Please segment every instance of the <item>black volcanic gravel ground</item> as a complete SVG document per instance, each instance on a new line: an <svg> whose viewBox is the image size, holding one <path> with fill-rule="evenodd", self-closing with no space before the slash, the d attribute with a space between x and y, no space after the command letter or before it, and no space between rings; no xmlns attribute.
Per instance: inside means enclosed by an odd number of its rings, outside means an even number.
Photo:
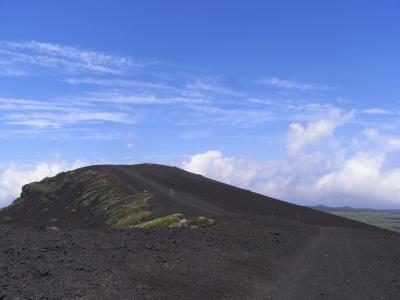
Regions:
<svg viewBox="0 0 400 300"><path fill-rule="evenodd" d="M109 231L74 230L20 227L4 225L0 226L0 299L308 299L400 299L400 238L395 235L387 235L371 232L331 227L317 227L267 216L247 217L231 217L220 217L217 225L206 229L157 229L149 230Z"/></svg>

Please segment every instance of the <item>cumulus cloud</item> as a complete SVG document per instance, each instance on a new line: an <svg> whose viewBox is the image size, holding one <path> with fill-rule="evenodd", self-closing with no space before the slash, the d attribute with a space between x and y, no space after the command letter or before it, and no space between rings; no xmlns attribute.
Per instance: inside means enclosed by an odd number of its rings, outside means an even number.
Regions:
<svg viewBox="0 0 400 300"><path fill-rule="evenodd" d="M310 122L305 126L299 123L294 123L290 124L289 131L287 137L287 148L289 153L292 154L296 153L300 150L307 145L315 142L320 139L331 135L336 128L342 125L352 118L354 112L344 113L338 110L331 110L328 116L322 119Z"/></svg>
<svg viewBox="0 0 400 300"><path fill-rule="evenodd" d="M262 175L268 173L271 166L264 164L261 165L256 162L248 161L232 157L226 157L219 151L212 150L201 154L193 155L182 163L182 168L190 172L207 176L211 178L242 187L247 187Z"/></svg>
<svg viewBox="0 0 400 300"><path fill-rule="evenodd" d="M213 150L191 156L181 164L184 169L227 183L250 189L273 197L306 205L314 205L323 204L333 206L375 207L379 208L396 207L400 206L400 163L395 155L400 149L400 138L389 134L385 134L373 128L368 128L357 134L352 134L352 141L346 140L337 140L334 135L334 130L350 120L355 113L333 110L324 118L311 121L306 125L298 124L289 128L288 133L288 153L278 160L270 161L255 161L226 156L220 151ZM319 141L329 135L331 141L321 148ZM306 145L315 146L316 143L319 147L306 147Z"/></svg>
<svg viewBox="0 0 400 300"><path fill-rule="evenodd" d="M18 166L20 165L9 166L0 173L0 207L4 207L10 204L13 200L19 196L22 186L32 182L41 180L47 177L53 176L61 172L84 166L86 164L81 161L77 161L71 164L67 163L64 161L56 161L54 162L41 162L33 166Z"/></svg>
<svg viewBox="0 0 400 300"><path fill-rule="evenodd" d="M377 202L400 205L400 168L393 168L385 166L387 160L384 153L365 153L361 152L354 157L348 160L339 168L325 175L318 179L315 186L316 192L325 198L332 199L343 202L347 199L351 199L355 202L361 204Z"/></svg>
<svg viewBox="0 0 400 300"><path fill-rule="evenodd" d="M324 174L332 169L333 160L327 160L326 156L320 154L299 156L294 160L289 159L278 161L255 161L242 159L235 157L228 157L219 151L213 150L191 156L182 163L182 168L190 172L199 174L230 184L245 188L249 188L267 195L288 200L297 200L302 199L300 191L303 185L312 186L315 182L319 175Z"/></svg>
<svg viewBox="0 0 400 300"><path fill-rule="evenodd" d="M260 162L244 160L234 157L227 157L218 151L208 151L204 153L194 155L183 162L182 167L188 171L203 175L230 184L251 189L270 196L307 205L325 204L334 206L347 205L358 207L393 207L400 204L400 168L387 166L388 160L384 153L376 152L365 153L361 152L343 159L336 158L332 159L323 155L306 155L293 160L288 159L280 161Z"/></svg>

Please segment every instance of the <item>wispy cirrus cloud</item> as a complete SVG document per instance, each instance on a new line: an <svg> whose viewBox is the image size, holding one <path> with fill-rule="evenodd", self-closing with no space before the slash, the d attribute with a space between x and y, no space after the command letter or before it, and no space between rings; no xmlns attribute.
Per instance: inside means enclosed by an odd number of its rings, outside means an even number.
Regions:
<svg viewBox="0 0 400 300"><path fill-rule="evenodd" d="M191 91L204 92L212 93L221 95L236 96L241 96L244 94L242 93L234 90L227 87L215 80L209 79L205 78L207 79L196 79L196 80L189 83L185 85L186 89L187 89Z"/></svg>
<svg viewBox="0 0 400 300"><path fill-rule="evenodd" d="M129 68L140 65L130 58L106 54L105 53L88 50L79 47L65 46L54 43L46 43L34 41L28 41L16 42L4 41L0 43L0 58L20 67L30 65L54 69L59 72L61 68L64 72L73 73L88 72L102 74L115 74L113 75L123 74Z"/></svg>
<svg viewBox="0 0 400 300"><path fill-rule="evenodd" d="M366 128L363 132L364 136L366 137L368 141L373 142L374 144L379 146L382 151L382 149L386 152L396 151L400 150L400 137L390 134L381 133L380 131L375 128Z"/></svg>
<svg viewBox="0 0 400 300"><path fill-rule="evenodd" d="M115 79L93 78L66 78L66 82L73 85L89 85L118 88L130 88L153 89L165 89L169 90L174 88L165 84L153 82L136 80L126 79Z"/></svg>
<svg viewBox="0 0 400 300"><path fill-rule="evenodd" d="M67 103L58 102L52 101L48 101L34 100L24 99L4 98L0 97L0 112L3 111L64 111L68 109L71 105Z"/></svg>
<svg viewBox="0 0 400 300"><path fill-rule="evenodd" d="M26 71L18 69L12 68L3 68L1 69L0 70L0 77L15 77L26 76L28 73Z"/></svg>
<svg viewBox="0 0 400 300"><path fill-rule="evenodd" d="M377 107L374 108L370 108L362 110L362 112L366 114L379 115L389 115L394 113L388 110Z"/></svg>
<svg viewBox="0 0 400 300"><path fill-rule="evenodd" d="M308 91L317 90L328 90L332 89L331 87L324 85L318 85L309 83L301 82L294 80L282 79L277 77L273 77L271 78L264 78L257 80L258 85L259 84L266 85L279 88L294 90Z"/></svg>
<svg viewBox="0 0 400 300"><path fill-rule="evenodd" d="M273 110L263 110L247 108L229 108L210 105L187 105L185 108L187 112L184 119L176 117L176 120L182 120L177 123L186 124L190 123L195 124L216 123L228 125L243 126L250 126L267 123L278 119ZM182 115L182 112L177 111L175 114Z"/></svg>
<svg viewBox="0 0 400 300"><path fill-rule="evenodd" d="M66 90L79 91L75 94L67 94L35 100L1 98L0 117L5 125L21 125L36 128L60 128L68 125L89 122L116 122L129 125L126 116L138 109L150 111L156 106L158 116L166 122L183 124L205 122L239 125L263 124L283 117L304 115L310 111L309 106L297 102L279 101L270 102L271 106L260 109L255 101L246 101L249 97L246 93L230 87L226 78L216 75L202 76L176 71L170 76L159 77L154 75L160 73L156 70L142 68L137 73L137 67L143 67L130 57L124 57L86 49L79 47L33 41L12 42L4 41L0 43L0 61L7 61L11 66L29 72L33 70L39 80L42 75L41 71L47 68L53 70L57 76L52 76L51 80L56 80L57 84L67 84ZM300 85L287 81L286 86L292 88L310 89L315 87L306 84ZM283 84L283 81L275 80L275 84ZM77 117L85 114L92 117ZM7 111L6 115L1 115L2 111ZM110 112L106 117L103 112ZM149 105L153 108L144 108ZM19 113L9 113L14 111Z"/></svg>
<svg viewBox="0 0 400 300"><path fill-rule="evenodd" d="M207 101L201 98L197 98L185 97L178 94L174 95L166 95L168 96L153 94L144 94L134 93L127 91L108 91L104 92L91 92L81 97L84 101L93 102L99 102L109 104L139 105L157 105L180 104L193 104L206 103Z"/></svg>
<svg viewBox="0 0 400 300"><path fill-rule="evenodd" d="M10 64L10 62L6 60L1 60L0 58L0 77L17 77L26 76L27 74L27 72Z"/></svg>
<svg viewBox="0 0 400 300"><path fill-rule="evenodd" d="M97 111L89 112L90 111L84 112L73 111L75 112L59 113L40 113L36 112L16 113L3 116L5 123L11 125L22 125L37 128L60 128L66 125L90 122L107 122L127 124L131 124L137 121L138 117L134 115L120 112Z"/></svg>

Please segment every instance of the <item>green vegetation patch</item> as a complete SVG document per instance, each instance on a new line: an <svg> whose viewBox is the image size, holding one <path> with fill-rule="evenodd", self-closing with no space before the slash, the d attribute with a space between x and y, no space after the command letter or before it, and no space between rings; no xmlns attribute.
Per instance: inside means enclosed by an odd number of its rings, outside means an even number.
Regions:
<svg viewBox="0 0 400 300"><path fill-rule="evenodd" d="M157 218L147 221L151 215L148 202L154 196L146 191L140 192L131 192L115 184L116 178L106 172L100 172L96 170L87 170L83 172L70 172L62 173L52 178L47 178L39 182L33 183L25 187L25 191L28 197L21 197L22 200L31 196L32 192L39 198L43 207L41 212L50 214L52 210L51 205L55 204L61 193L63 201L70 201L62 205L72 214L78 211L84 214L91 213L84 220L86 226L94 226L99 222L103 222L114 229L143 228L168 227L201 228L215 224L214 220L204 217L185 217L182 213L177 213ZM54 215L50 217L50 223L62 221L57 219ZM71 199L64 198L67 194ZM20 202L14 201L17 205ZM39 191L39 195L35 194Z"/></svg>
<svg viewBox="0 0 400 300"><path fill-rule="evenodd" d="M176 214L169 215L151 220L140 224L135 226L136 228L140 228L145 229L159 227L175 227L179 226L178 224L184 219L184 215L180 213L174 213Z"/></svg>
<svg viewBox="0 0 400 300"><path fill-rule="evenodd" d="M216 224L215 220L209 218L203 217L199 217L188 219L185 218L183 214L179 213L174 214L158 218L136 225L135 227L144 229L160 227L169 227L169 228L173 227L196 228L202 228L210 226Z"/></svg>
<svg viewBox="0 0 400 300"><path fill-rule="evenodd" d="M138 193L138 194L127 196L121 199L116 203L108 203L111 205L105 207L108 215L112 223L112 227L117 229L121 229L130 228L134 226L143 221L146 217L150 216L151 212L147 210L148 204L148 200L153 196L148 193Z"/></svg>
<svg viewBox="0 0 400 300"><path fill-rule="evenodd" d="M131 193L124 189L118 188L120 186L115 184L113 176L106 172L101 172L90 169L83 172L78 172L74 171L61 173L57 176L27 185L24 189L28 197L21 197L19 201L13 201L17 204L27 198L32 194L39 198L42 206L42 213L50 212L49 206L60 198L58 194L62 193L71 197L70 201L65 209L72 213L79 211L85 212L92 211L90 218L84 221L88 224L95 225L94 223L105 221L106 224L114 228L130 228L138 224L148 217L151 213L148 209L148 201L153 195L145 192L136 192ZM39 193L38 197L35 193ZM53 220L49 222L57 222Z"/></svg>
<svg viewBox="0 0 400 300"><path fill-rule="evenodd" d="M88 170L80 175L76 180L81 187L81 193L74 198L71 212L75 211L81 207L91 207L94 212L93 219L96 216L106 219L106 223L112 227L120 229L129 228L141 222L152 213L146 209L148 206L148 200L153 196L149 193L136 193L132 194L120 189L116 188L112 181L112 177L108 174L98 172L94 170Z"/></svg>
<svg viewBox="0 0 400 300"><path fill-rule="evenodd" d="M210 218L208 218L201 216L202 217L195 218L193 219L188 221L186 225L191 228L202 228L210 226L216 224L216 221Z"/></svg>
<svg viewBox="0 0 400 300"><path fill-rule="evenodd" d="M75 171L71 171L69 172L63 172L52 178L46 178L39 182L34 182L23 187L23 193L34 193L38 192L43 195L39 198L41 203L47 203L51 204L56 198L54 193L66 185L71 184L73 180L75 175ZM22 206L25 201L25 197L19 197L13 201L10 207L15 207Z"/></svg>
<svg viewBox="0 0 400 300"><path fill-rule="evenodd" d="M29 185L29 188L35 190L42 191L40 192L51 194L62 188L65 185L71 183L74 177L75 173L74 171L69 171L71 172L63 172L52 178L46 178L43 180L39 182L35 182Z"/></svg>

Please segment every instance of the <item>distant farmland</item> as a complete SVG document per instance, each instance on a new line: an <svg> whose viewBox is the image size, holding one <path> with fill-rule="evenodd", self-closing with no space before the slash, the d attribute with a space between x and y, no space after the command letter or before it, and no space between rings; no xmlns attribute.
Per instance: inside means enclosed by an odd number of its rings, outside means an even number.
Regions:
<svg viewBox="0 0 400 300"><path fill-rule="evenodd" d="M322 206L313 207L313 208L336 215L356 220L370 224L376 226L394 231L400 232L400 210L387 210L365 209L357 209L348 207L338 208L334 208Z"/></svg>

